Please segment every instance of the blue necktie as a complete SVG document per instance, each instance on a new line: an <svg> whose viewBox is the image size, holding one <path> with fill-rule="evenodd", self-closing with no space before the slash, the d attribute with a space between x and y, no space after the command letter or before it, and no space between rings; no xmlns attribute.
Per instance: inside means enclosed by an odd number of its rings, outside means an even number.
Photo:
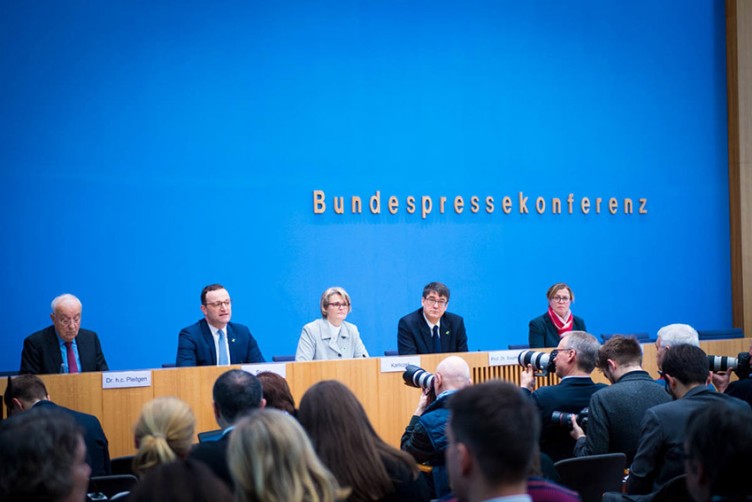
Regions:
<svg viewBox="0 0 752 502"><path fill-rule="evenodd" d="M228 365L227 348L227 343L225 334L222 329L218 330L219 339L218 348L219 352L218 359L218 365Z"/></svg>
<svg viewBox="0 0 752 502"><path fill-rule="evenodd" d="M442 352L438 326L435 325L433 328L433 333L432 337L433 341L433 353L440 353Z"/></svg>

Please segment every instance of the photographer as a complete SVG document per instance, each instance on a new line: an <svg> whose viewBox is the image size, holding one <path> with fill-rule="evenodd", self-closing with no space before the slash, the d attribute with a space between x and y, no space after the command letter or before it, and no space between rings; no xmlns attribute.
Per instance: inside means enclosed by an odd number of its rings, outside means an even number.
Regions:
<svg viewBox="0 0 752 502"><path fill-rule="evenodd" d="M447 445L447 440L445 431L449 413L446 403L450 395L471 384L469 365L461 358L457 356L450 356L440 362L436 369L433 387L437 398L430 403L428 395L432 389L424 389L419 400L418 406L407 427L401 439L401 449L412 455L417 462L432 466L433 489L437 498L449 493L448 477L445 465L445 452Z"/></svg>
<svg viewBox="0 0 752 502"><path fill-rule="evenodd" d="M635 338L617 335L609 339L599 350L596 365L612 385L593 394L589 403L589 417L587 434L573 419L573 429L570 434L576 441L574 452L575 456L622 452L626 454L628 465L633 461L639 440L639 427L647 408L672 400L664 388L656 384L648 373L642 369L642 348Z"/></svg>
<svg viewBox="0 0 752 502"><path fill-rule="evenodd" d="M741 378L734 382L729 383L730 377L730 371L723 372L714 372L712 375L712 382L718 391L745 401L751 405L752 405L752 378ZM750 346L749 353L750 357L752 357L752 343Z"/></svg>
<svg viewBox="0 0 752 502"><path fill-rule="evenodd" d="M528 365L521 375L521 386L525 392L529 393L541 414L542 426L540 441L541 452L547 454L554 462L572 457L575 441L568 433L568 424L562 425L554 423L551 418L553 411L577 413L587 407L592 394L606 385L593 383L590 375L594 369L600 345L593 336L583 331L571 331L560 339L554 359L556 374L562 381L554 386L547 386L534 391L535 379L532 366Z"/></svg>

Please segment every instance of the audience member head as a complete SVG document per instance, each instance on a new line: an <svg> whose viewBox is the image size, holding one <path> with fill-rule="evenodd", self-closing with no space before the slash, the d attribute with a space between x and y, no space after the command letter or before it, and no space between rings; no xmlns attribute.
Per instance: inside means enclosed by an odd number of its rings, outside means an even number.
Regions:
<svg viewBox="0 0 752 502"><path fill-rule="evenodd" d="M318 459L305 432L295 419L281 411L273 409L260 409L243 418L236 426L231 435L227 455L230 472L234 482L237 499L241 502L259 501L270 502L331 502L344 498L335 478Z"/></svg>
<svg viewBox="0 0 752 502"><path fill-rule="evenodd" d="M423 313L428 320L436 325L445 312L450 298L450 292L447 286L439 282L431 282L424 287L422 295L422 301Z"/></svg>
<svg viewBox="0 0 752 502"><path fill-rule="evenodd" d="M189 406L180 399L173 397L160 397L146 403L143 407L134 432L137 451L133 461L134 471L141 476L156 466L174 461L179 458L186 458L193 443L195 424L195 417Z"/></svg>
<svg viewBox="0 0 752 502"><path fill-rule="evenodd" d="M626 373L641 369L642 359L642 349L639 343L634 337L621 335L615 335L605 342L599 349L597 358L596 365L611 383L615 383Z"/></svg>
<svg viewBox="0 0 752 502"><path fill-rule="evenodd" d="M752 413L746 412L742 413L719 402L719 406L706 407L693 413L687 422L685 448L686 458L686 481L688 490L696 502L710 501L712 497L729 497L722 500L748 500L739 496L752 496L752 486L746 477L752 470Z"/></svg>
<svg viewBox="0 0 752 502"><path fill-rule="evenodd" d="M595 367L600 345L596 338L587 332L581 331L570 331L560 339L557 349L557 354L555 358L556 374L561 378L566 376L581 375L587 375L591 374Z"/></svg>
<svg viewBox="0 0 752 502"><path fill-rule="evenodd" d="M182 502L233 502L234 499L226 484L221 480L202 462L187 459L156 466L138 483L128 498L128 502L144 502L161 501Z"/></svg>
<svg viewBox="0 0 752 502"><path fill-rule="evenodd" d="M540 430L540 417L531 400L516 387L508 383L499 381L491 381L461 389L449 399L450 418L447 430L449 443L446 451L447 465L451 484L459 500L484 500L497 496L526 492L526 479L534 463Z"/></svg>
<svg viewBox="0 0 752 502"><path fill-rule="evenodd" d="M230 296L227 290L220 284L212 284L203 288L201 295L201 310L205 317L206 322L217 329L225 329L226 325L230 322L232 314L232 304Z"/></svg>
<svg viewBox="0 0 752 502"><path fill-rule="evenodd" d="M411 456L388 445L379 437L371 424L363 407L351 390L337 380L320 381L308 389L301 400L298 418L301 424L307 432L319 457L334 475L341 486L351 487L352 491L348 500L355 501L380 500L395 490L385 466L385 460L391 465L402 464L404 472L412 472L413 476L417 476L417 468Z"/></svg>
<svg viewBox="0 0 752 502"><path fill-rule="evenodd" d="M45 384L37 375L26 374L11 378L9 377L4 396L4 401L10 416L17 413L31 409L38 401L49 399L48 393Z"/></svg>
<svg viewBox="0 0 752 502"><path fill-rule="evenodd" d="M265 371L257 374L256 376L260 382L263 390L263 398L267 407L279 409L292 415L296 415L295 402L287 382L282 376L272 372Z"/></svg>
<svg viewBox="0 0 752 502"><path fill-rule="evenodd" d="M662 369L663 359L667 350L674 346L682 344L688 344L694 346L699 347L699 336L697 332L692 326L685 324L671 324L661 328L658 332L656 342L656 360L658 369Z"/></svg>
<svg viewBox="0 0 752 502"><path fill-rule="evenodd" d="M435 392L437 396L443 392L450 390L458 390L464 388L472 383L469 365L464 359L458 356L449 356L441 361L436 368L434 384Z"/></svg>
<svg viewBox="0 0 752 502"><path fill-rule="evenodd" d="M261 383L253 374L240 370L234 369L225 372L216 380L213 389L214 411L216 419L221 428L225 429L250 412L265 405Z"/></svg>
<svg viewBox="0 0 752 502"><path fill-rule="evenodd" d="M0 450L2 457L0 464L0 500L15 501L55 502L66 501L79 502L85 499L91 468L86 462L86 448L81 431L71 416L61 411L36 408L0 423Z"/></svg>
<svg viewBox="0 0 752 502"><path fill-rule="evenodd" d="M72 342L78 334L81 322L82 305L79 299L71 294L63 294L52 300L50 317L57 333L65 342Z"/></svg>
<svg viewBox="0 0 752 502"><path fill-rule="evenodd" d="M662 376L667 382L667 390L676 398L680 398L690 389L697 386L706 384L709 376L709 366L706 353L700 348L692 345L684 344L672 346L665 354L663 359Z"/></svg>

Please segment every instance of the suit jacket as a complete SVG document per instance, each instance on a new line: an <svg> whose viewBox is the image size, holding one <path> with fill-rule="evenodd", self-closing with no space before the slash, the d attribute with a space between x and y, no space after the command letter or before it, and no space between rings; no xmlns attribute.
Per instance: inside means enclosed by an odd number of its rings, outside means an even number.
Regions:
<svg viewBox="0 0 752 502"><path fill-rule="evenodd" d="M97 417L60 406L48 400L37 401L34 407L60 411L70 415L83 430L83 435L87 450L87 462L92 469L91 476L102 476L111 474L111 465L108 446L108 441Z"/></svg>
<svg viewBox="0 0 752 502"><path fill-rule="evenodd" d="M637 452L630 469L631 472L627 482L627 494L642 494L654 492L672 478L684 473L684 446L686 423L691 413L709 406L716 407L723 403L735 411L742 412L752 415L749 404L733 397L713 391L706 386L700 385L690 390L680 399L652 407L646 413L640 428L640 440Z"/></svg>
<svg viewBox="0 0 752 502"><path fill-rule="evenodd" d="M574 453L577 456L622 452L627 455L627 466L634 459L639 441L639 426L647 410L653 406L671 401L671 398L663 386L657 385L646 371L632 371L623 375L616 383L594 393L590 399L589 410L589 419L585 437L577 440Z"/></svg>
<svg viewBox="0 0 752 502"><path fill-rule="evenodd" d="M229 431L217 440L204 442L194 445L188 457L204 463L221 479L225 482L230 489L234 489L227 461L227 452L230 434Z"/></svg>
<svg viewBox="0 0 752 502"><path fill-rule="evenodd" d="M303 326L295 357L295 361L303 361L336 359L370 357L360 337L357 327L353 324L343 321L338 336L332 337L327 319L318 319Z"/></svg>
<svg viewBox="0 0 752 502"><path fill-rule="evenodd" d="M571 413L578 413L589 404L591 396L597 391L607 386L601 383L594 383L590 377L570 377L562 379L560 383L556 385L542 387L530 394L540 412L542 425L540 443L541 452L549 455L554 462L573 457L573 449L576 441L569 435L568 426L552 422L551 418L553 411L559 411ZM523 389L524 392L529 393L528 389Z"/></svg>
<svg viewBox="0 0 752 502"><path fill-rule="evenodd" d="M529 344L530 348L557 347L560 340L558 331L547 312L529 322ZM579 331L586 331L585 323L582 318L573 315L573 325L572 330Z"/></svg>
<svg viewBox="0 0 752 502"><path fill-rule="evenodd" d="M730 383L728 387L725 391L725 394L738 398L752 405L752 379L748 378L746 379L740 380Z"/></svg>
<svg viewBox="0 0 752 502"><path fill-rule="evenodd" d="M21 357L20 374L59 374L63 361L59 341L53 325L43 329L30 335L25 339ZM76 343L81 365L80 372L109 371L107 363L103 354L98 336L95 332L84 329L80 329L76 339Z"/></svg>
<svg viewBox="0 0 752 502"><path fill-rule="evenodd" d="M194 366L217 365L217 355L213 337L206 319L202 319L196 323L185 328L180 331L176 361L176 366ZM245 325L229 322L226 328L227 339L230 355L230 364L263 363L265 360L258 346L249 329Z"/></svg>
<svg viewBox="0 0 752 502"><path fill-rule="evenodd" d="M398 324L398 355L425 354L433 353L432 335L421 308L401 318ZM461 316L446 312L440 319L440 330L441 352L468 352L468 347L464 321Z"/></svg>

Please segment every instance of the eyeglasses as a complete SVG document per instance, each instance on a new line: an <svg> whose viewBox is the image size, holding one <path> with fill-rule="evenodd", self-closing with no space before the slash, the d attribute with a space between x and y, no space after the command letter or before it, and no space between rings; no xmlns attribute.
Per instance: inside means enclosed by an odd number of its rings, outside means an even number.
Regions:
<svg viewBox="0 0 752 502"><path fill-rule="evenodd" d="M72 318L61 316L56 315L55 318L58 322L66 326L77 324L80 324L81 318L80 314Z"/></svg>
<svg viewBox="0 0 752 502"><path fill-rule="evenodd" d="M438 306L442 308L443 308L449 303L445 300L441 299L437 299L434 297L427 297L429 298L424 298L424 301L428 303L429 305Z"/></svg>
<svg viewBox="0 0 752 502"><path fill-rule="evenodd" d="M566 303L570 301L572 299L569 297L560 296L556 296L551 299L558 303Z"/></svg>
<svg viewBox="0 0 752 502"><path fill-rule="evenodd" d="M204 304L206 305L215 308L221 308L222 306L229 307L230 307L231 303L232 303L230 299L224 301L220 301L209 303Z"/></svg>
<svg viewBox="0 0 752 502"><path fill-rule="evenodd" d="M343 303L337 302L335 303L331 303L327 306L337 309L350 307L348 306L351 304L347 303Z"/></svg>

